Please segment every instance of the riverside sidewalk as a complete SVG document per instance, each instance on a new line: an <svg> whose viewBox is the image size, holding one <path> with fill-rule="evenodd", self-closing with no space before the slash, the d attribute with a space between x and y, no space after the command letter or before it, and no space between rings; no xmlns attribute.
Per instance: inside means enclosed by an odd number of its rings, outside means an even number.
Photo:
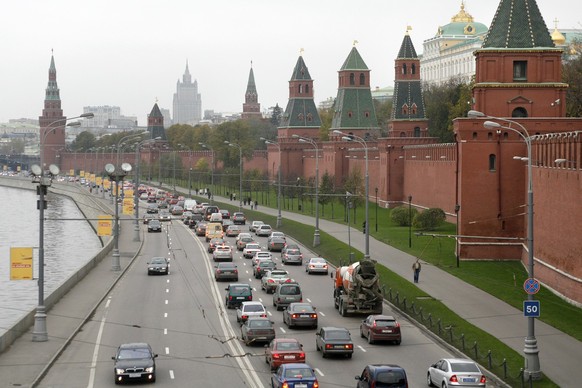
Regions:
<svg viewBox="0 0 582 388"><path fill-rule="evenodd" d="M133 259L138 255L141 248L144 237L142 233L139 241L134 241L135 234L133 223L129 221L122 221L122 227L118 242L120 257L121 271L112 271L113 250L58 302L47 314L47 329L49 341L43 342L32 342L32 327L12 344L10 348L0 355L0 387L32 387L39 382L39 377L45 373L48 366L52 364L85 322L90 318L92 313L108 292L116 283Z"/></svg>
<svg viewBox="0 0 582 388"><path fill-rule="evenodd" d="M428 294L439 300L464 319L494 336L521 354L523 354L524 342L527 332L527 320L521 311L450 274L427 263L423 263L420 281L417 286ZM582 342L536 319L535 324L535 333L538 344L541 371L561 387L576 387L581 385L579 373L582 357ZM370 237L370 257L406 279L413 280L412 265L417 258ZM348 241L348 226L320 218L319 223L320 230L324 231L340 241ZM283 224L288 219L309 225L315 225L315 217L286 211L282 211ZM365 250L365 237L360 229L351 228L351 246L363 253ZM260 206L255 211L277 217L277 209ZM237 206L238 202L223 197L215 196L213 200Z"/></svg>

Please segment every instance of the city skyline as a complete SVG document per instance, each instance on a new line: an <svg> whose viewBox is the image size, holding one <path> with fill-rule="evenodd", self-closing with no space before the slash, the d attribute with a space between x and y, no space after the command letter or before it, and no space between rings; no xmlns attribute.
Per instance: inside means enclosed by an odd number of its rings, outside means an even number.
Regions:
<svg viewBox="0 0 582 388"><path fill-rule="evenodd" d="M271 3L258 0L239 2L228 0L199 4L178 0L162 3L150 1L92 1L72 13L67 0L56 0L50 3L26 0L7 4L7 18L0 31L7 39L2 43L5 60L0 63L3 107L0 114L0 122L21 118L37 118L41 113L50 59L53 49L64 114L72 117L81 113L84 106L112 105L121 107L124 116L137 116L140 125L145 125L147 116L156 100L161 108L171 109L176 80L181 79L187 60L193 80L197 80L203 103L202 109L220 112L242 112L251 61L254 70L259 102L263 111L276 104L284 108L288 99L288 82L295 63L302 49L305 62L313 79L316 104L337 94L337 73L356 40L358 49L371 72L371 88L394 85L394 61L408 25L412 27L411 38L419 55L423 52L422 42L430 38L460 10L461 0L420 1L421 7L413 9L396 8L397 2L377 2L369 0L357 6L344 0L311 2L300 0L290 3ZM556 18L560 29L582 29L577 17L582 6L572 0L564 1L558 9L553 1L537 0L548 29L553 30ZM465 9L478 22L489 26L500 1L480 2L476 0L465 0Z"/></svg>

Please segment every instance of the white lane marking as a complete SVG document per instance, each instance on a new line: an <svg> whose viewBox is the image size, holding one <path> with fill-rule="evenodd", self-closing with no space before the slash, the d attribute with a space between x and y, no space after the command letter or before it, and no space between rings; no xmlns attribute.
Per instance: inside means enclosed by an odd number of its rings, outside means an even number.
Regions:
<svg viewBox="0 0 582 388"><path fill-rule="evenodd" d="M269 311L267 311L267 314L270 316L272 316L272 313Z"/></svg>
<svg viewBox="0 0 582 388"><path fill-rule="evenodd" d="M173 370L169 370L169 374L171 379L172 379L176 378L174 376L174 372Z"/></svg>
<svg viewBox="0 0 582 388"><path fill-rule="evenodd" d="M166 334L167 336L168 329L166 328L165 327L163 332L165 336Z"/></svg>
<svg viewBox="0 0 582 388"><path fill-rule="evenodd" d="M323 316L324 318L325 316L325 314L321 312L319 312L319 315Z"/></svg>
<svg viewBox="0 0 582 388"><path fill-rule="evenodd" d="M308 298L305 299L310 303L312 303L312 301Z"/></svg>
<svg viewBox="0 0 582 388"><path fill-rule="evenodd" d="M165 301L166 306L169 302L168 300L165 300Z"/></svg>
<svg viewBox="0 0 582 388"><path fill-rule="evenodd" d="M108 310L105 310L103 317L101 321L96 340L91 364L88 384L87 388L92 388L94 385L97 361L99 350L100 345Z"/></svg>
<svg viewBox="0 0 582 388"><path fill-rule="evenodd" d="M358 345L357 347L364 352L367 352L362 346Z"/></svg>
<svg viewBox="0 0 582 388"><path fill-rule="evenodd" d="M166 347L165 349L165 353L168 354L169 354L169 347Z"/></svg>
<svg viewBox="0 0 582 388"><path fill-rule="evenodd" d="M168 313L164 313L164 318L167 318L168 317Z"/></svg>
<svg viewBox="0 0 582 388"><path fill-rule="evenodd" d="M263 302L262 298L259 298L259 300L262 304Z"/></svg>
<svg viewBox="0 0 582 388"><path fill-rule="evenodd" d="M169 281L171 280L167 279L167 283L171 282Z"/></svg>
<svg viewBox="0 0 582 388"><path fill-rule="evenodd" d="M325 376L318 368L314 368L314 369L319 375L323 377L324 376Z"/></svg>
<svg viewBox="0 0 582 388"><path fill-rule="evenodd" d="M278 328L282 331L281 332L285 334L286 332L286 330L282 327Z"/></svg>
<svg viewBox="0 0 582 388"><path fill-rule="evenodd" d="M169 293L169 289L166 289L166 293Z"/></svg>
<svg viewBox="0 0 582 388"><path fill-rule="evenodd" d="M109 297L108 300L106 302L105 307L106 309L109 308L109 307L111 300Z"/></svg>

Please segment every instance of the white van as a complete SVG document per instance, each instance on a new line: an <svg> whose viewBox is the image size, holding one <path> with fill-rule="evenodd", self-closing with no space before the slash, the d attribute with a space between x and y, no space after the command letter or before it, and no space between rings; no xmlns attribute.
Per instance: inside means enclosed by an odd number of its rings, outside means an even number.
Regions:
<svg viewBox="0 0 582 388"><path fill-rule="evenodd" d="M212 213L210 216L209 222L212 223L218 223L222 224L223 220L223 217L221 213Z"/></svg>
<svg viewBox="0 0 582 388"><path fill-rule="evenodd" d="M186 211L193 211L196 205L197 205L197 201L193 199L186 199L184 202L184 206L183 206Z"/></svg>

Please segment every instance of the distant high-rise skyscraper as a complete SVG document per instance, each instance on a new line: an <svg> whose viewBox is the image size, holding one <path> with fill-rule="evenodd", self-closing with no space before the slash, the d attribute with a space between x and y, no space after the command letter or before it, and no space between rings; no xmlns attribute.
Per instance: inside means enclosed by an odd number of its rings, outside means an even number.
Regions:
<svg viewBox="0 0 582 388"><path fill-rule="evenodd" d="M201 96L198 92L198 85L195 79L193 83L189 70L188 64L187 62L185 72L183 75L182 82L177 81L177 89L173 99L173 124L184 124L195 125L199 123L202 117L202 111Z"/></svg>

